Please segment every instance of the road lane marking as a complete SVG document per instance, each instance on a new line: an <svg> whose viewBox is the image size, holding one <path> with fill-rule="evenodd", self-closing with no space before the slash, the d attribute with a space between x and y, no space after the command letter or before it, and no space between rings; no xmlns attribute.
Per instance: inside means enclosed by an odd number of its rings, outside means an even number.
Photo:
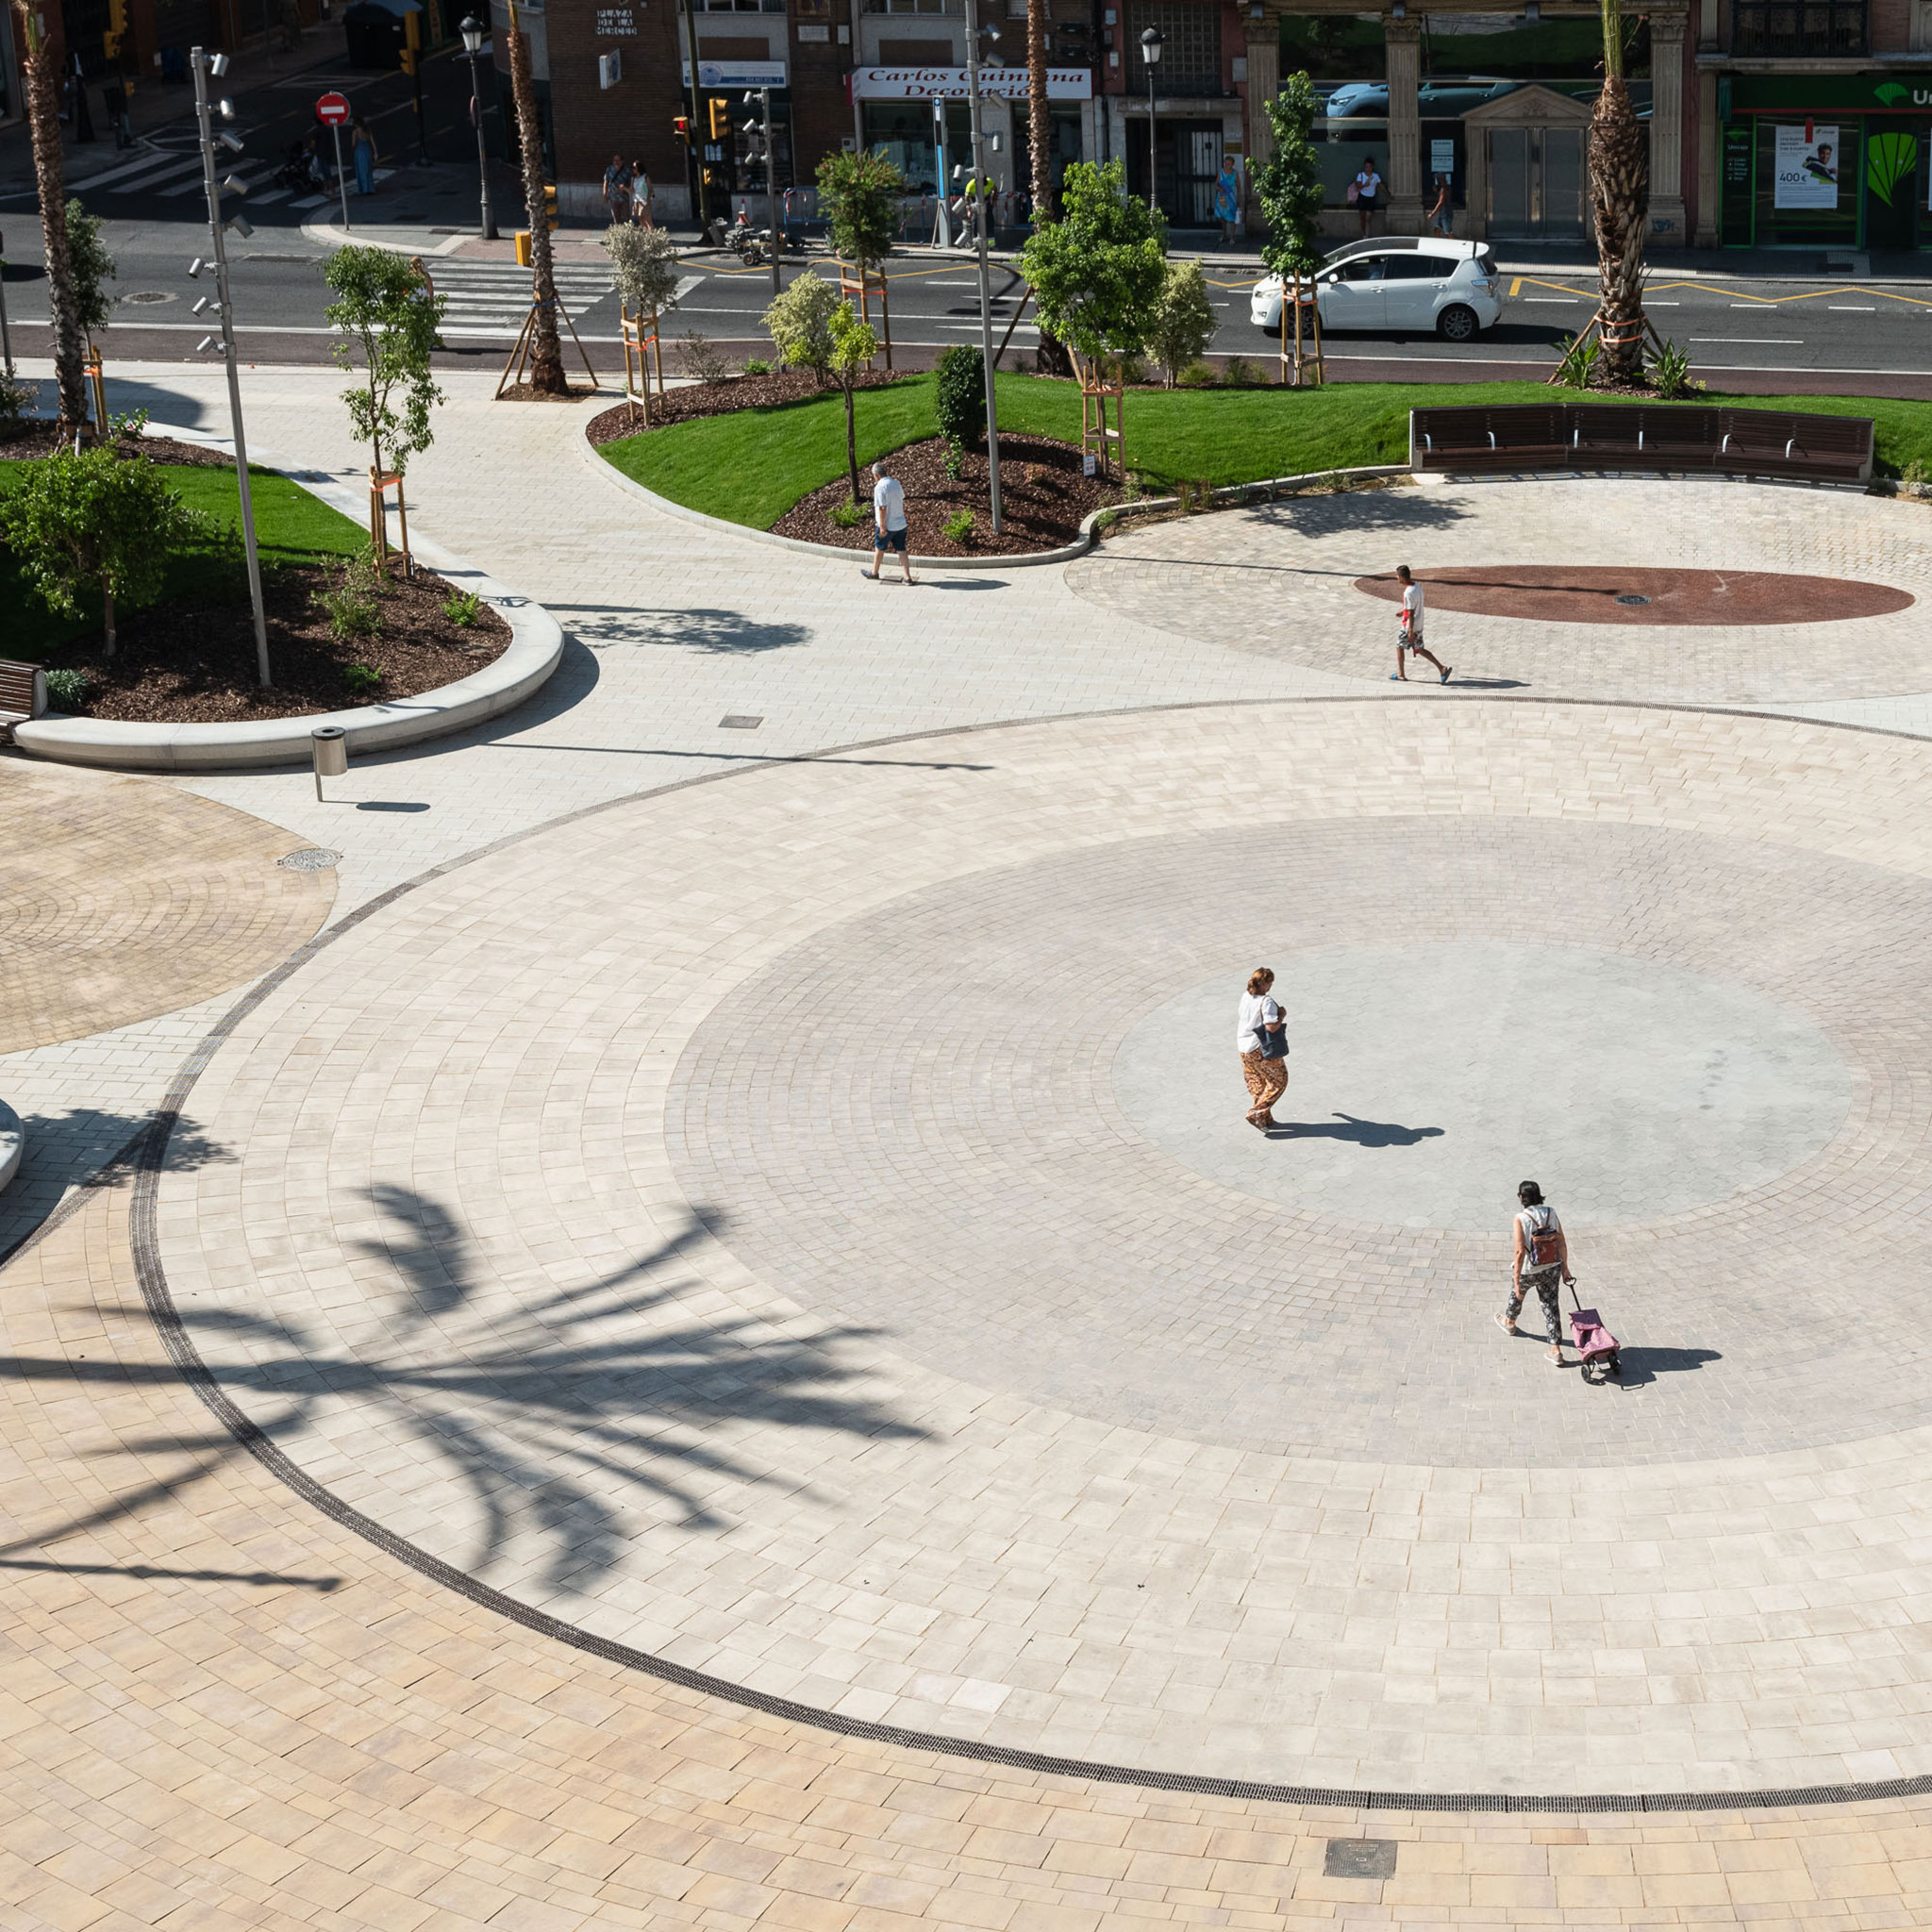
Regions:
<svg viewBox="0 0 1932 1932"><path fill-rule="evenodd" d="M1713 343L1757 345L1803 345L1803 339L1722 338L1691 338L1691 343Z"/></svg>

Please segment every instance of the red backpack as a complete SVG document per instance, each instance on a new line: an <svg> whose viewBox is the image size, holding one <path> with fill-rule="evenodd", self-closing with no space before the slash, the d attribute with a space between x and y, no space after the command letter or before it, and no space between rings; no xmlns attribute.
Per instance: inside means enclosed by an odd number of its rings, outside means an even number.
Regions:
<svg viewBox="0 0 1932 1932"><path fill-rule="evenodd" d="M1552 1209L1546 1204L1524 1210L1527 1264L1532 1271L1538 1272L1560 1266L1562 1259L1562 1239ZM1543 1217L1540 1225L1529 1218L1536 1216Z"/></svg>

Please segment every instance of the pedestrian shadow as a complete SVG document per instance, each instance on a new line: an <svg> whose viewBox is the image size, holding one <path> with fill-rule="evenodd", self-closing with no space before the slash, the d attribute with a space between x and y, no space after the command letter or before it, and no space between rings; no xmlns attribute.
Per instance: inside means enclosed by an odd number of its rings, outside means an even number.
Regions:
<svg viewBox="0 0 1932 1932"><path fill-rule="evenodd" d="M0 1546L0 1565L72 1539L142 1514L266 1443L294 1455L346 1423L406 1453L420 1479L450 1478L466 1499L475 1541L451 1559L479 1575L503 1563L552 1589L592 1589L619 1566L635 1532L655 1522L722 1536L735 1529L729 1496L763 1487L836 1505L810 1477L747 1444L758 1426L879 1443L929 1437L859 1386L863 1372L841 1358L844 1344L869 1341L874 1329L824 1325L806 1339L752 1316L686 1306L694 1280L684 1257L726 1218L713 1208L691 1209L677 1233L647 1252L573 1287L546 1288L541 1269L510 1284L486 1266L475 1236L441 1202L420 1190L383 1182L362 1191L361 1234L343 1242L360 1290L368 1342L351 1348L258 1300L218 1307L164 1307L158 1317L171 1358L144 1362L17 1355L0 1357L0 1383L206 1388L219 1422L204 1433L121 1439L112 1454L143 1458L142 1476L83 1517ZM187 1454L188 1467L147 1476L153 1459ZM151 1311L132 1307L104 1312L137 1319Z"/></svg>
<svg viewBox="0 0 1932 1932"><path fill-rule="evenodd" d="M1374 1122L1338 1113L1327 1123L1282 1123L1267 1136L1272 1140L1312 1139L1319 1138L1351 1142L1367 1147L1410 1146L1424 1139L1441 1137L1445 1131L1440 1127L1410 1127L1393 1124Z"/></svg>
<svg viewBox="0 0 1932 1932"><path fill-rule="evenodd" d="M791 622L755 620L734 610L707 608L662 609L578 604L547 607L592 651L620 646L643 647L662 646L724 656L754 655L806 643L814 635L808 626Z"/></svg>
<svg viewBox="0 0 1932 1932"><path fill-rule="evenodd" d="M938 590L957 591L974 591L1003 590L1009 587L1007 580L990 577L957 578L941 576L929 572L922 580L924 587Z"/></svg>
<svg viewBox="0 0 1932 1932"><path fill-rule="evenodd" d="M1668 1348L1619 1345L1620 1374L1612 1379L1627 1390L1647 1386L1665 1374L1695 1372L1708 1363L1723 1359L1721 1352L1704 1348Z"/></svg>

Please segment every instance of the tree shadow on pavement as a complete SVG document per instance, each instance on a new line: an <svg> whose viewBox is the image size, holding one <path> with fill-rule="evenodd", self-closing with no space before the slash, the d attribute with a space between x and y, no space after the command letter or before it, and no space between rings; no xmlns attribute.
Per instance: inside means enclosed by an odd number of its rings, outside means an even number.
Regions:
<svg viewBox="0 0 1932 1932"><path fill-rule="evenodd" d="M618 646L667 646L716 655L756 654L808 642L813 633L808 625L779 621L758 621L735 611L718 608L654 609L630 607L585 605L551 605L550 610L592 651Z"/></svg>
<svg viewBox="0 0 1932 1932"><path fill-rule="evenodd" d="M729 1532L729 1491L775 1485L799 1497L814 1493L809 1480L736 1451L751 1426L767 1425L881 1441L927 1436L857 1386L862 1372L838 1361L838 1347L876 1332L848 1324L801 1339L755 1318L719 1309L708 1290L700 1314L683 1297L695 1284L679 1261L723 1217L700 1208L661 1246L578 1286L558 1288L534 1261L527 1275L509 1279L486 1265L475 1235L429 1194L389 1184L367 1191L370 1234L344 1243L363 1300L343 1325L358 1338L353 1346L256 1305L169 1309L161 1326L179 1324L184 1362L96 1362L21 1356L0 1358L0 1381L191 1387L200 1371L238 1414L206 1435L143 1443L117 1438L117 1454L193 1453L193 1466L115 1496L89 1516L0 1548L0 1560L135 1516L248 1452L251 1430L301 1462L320 1430L336 1442L349 1426L386 1445L379 1489L420 1497L454 1476L478 1529L461 1567L479 1575L501 1562L550 1590L590 1588L616 1568L633 1534L648 1522L673 1520L685 1531Z"/></svg>

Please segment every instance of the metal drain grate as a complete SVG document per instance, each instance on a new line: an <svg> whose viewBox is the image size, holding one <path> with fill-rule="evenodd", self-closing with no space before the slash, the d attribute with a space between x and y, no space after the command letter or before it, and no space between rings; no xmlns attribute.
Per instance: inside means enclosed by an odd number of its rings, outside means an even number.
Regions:
<svg viewBox="0 0 1932 1932"><path fill-rule="evenodd" d="M1652 601L1649 596L1638 593L1618 593L1613 601L1622 606L1648 606Z"/></svg>
<svg viewBox="0 0 1932 1932"><path fill-rule="evenodd" d="M1330 1839L1326 1843L1324 1876L1378 1880L1393 1877L1396 1868L1397 1841L1368 1839Z"/></svg>
<svg viewBox="0 0 1932 1932"><path fill-rule="evenodd" d="M727 714L721 719L720 729L749 730L759 728L764 721L762 715L738 714Z"/></svg>
<svg viewBox="0 0 1932 1932"><path fill-rule="evenodd" d="M310 847L298 849L286 855L276 862L281 868L298 871L318 871L335 867L342 857L341 853L323 848Z"/></svg>
<svg viewBox="0 0 1932 1932"><path fill-rule="evenodd" d="M171 303L177 298L173 292L156 291L136 291L116 298L121 302L133 305L158 305Z"/></svg>

